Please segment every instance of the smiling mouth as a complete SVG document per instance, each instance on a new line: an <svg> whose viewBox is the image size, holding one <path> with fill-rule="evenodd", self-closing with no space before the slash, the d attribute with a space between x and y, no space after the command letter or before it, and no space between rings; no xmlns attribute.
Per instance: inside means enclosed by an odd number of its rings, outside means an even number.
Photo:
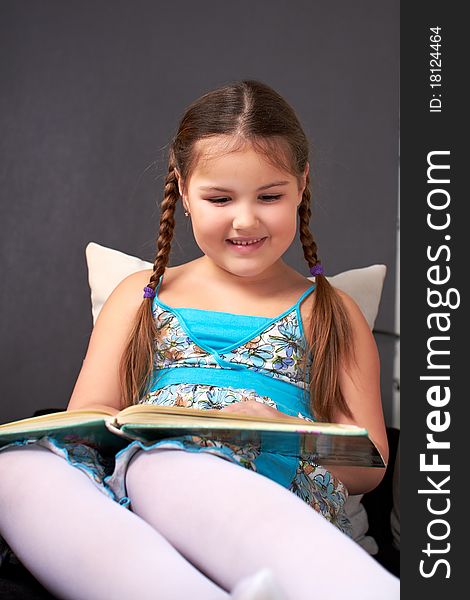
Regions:
<svg viewBox="0 0 470 600"><path fill-rule="evenodd" d="M233 244L233 245L242 246L247 246L255 244L265 239L264 237L259 237L261 238L255 238L248 240L236 239L232 239L226 240L229 242Z"/></svg>

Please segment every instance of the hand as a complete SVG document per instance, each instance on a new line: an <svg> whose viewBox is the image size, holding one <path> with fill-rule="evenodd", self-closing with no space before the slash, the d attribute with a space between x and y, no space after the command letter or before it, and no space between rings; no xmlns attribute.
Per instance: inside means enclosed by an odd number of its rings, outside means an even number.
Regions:
<svg viewBox="0 0 470 600"><path fill-rule="evenodd" d="M292 417L265 404L254 400L248 400L246 401L235 402L219 410L222 412L233 413L263 418L280 419L294 419L298 422L298 418Z"/></svg>

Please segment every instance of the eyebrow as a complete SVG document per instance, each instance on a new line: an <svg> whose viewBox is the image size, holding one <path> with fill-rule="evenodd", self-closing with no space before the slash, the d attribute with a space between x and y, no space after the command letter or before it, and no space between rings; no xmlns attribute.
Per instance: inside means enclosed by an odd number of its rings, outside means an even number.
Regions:
<svg viewBox="0 0 470 600"><path fill-rule="evenodd" d="M219 187L211 186L201 186L197 189L208 191L233 192L233 190L228 189ZM274 182L260 187L257 191L260 191L273 187L286 185L290 182L286 181L277 181L279 182Z"/></svg>

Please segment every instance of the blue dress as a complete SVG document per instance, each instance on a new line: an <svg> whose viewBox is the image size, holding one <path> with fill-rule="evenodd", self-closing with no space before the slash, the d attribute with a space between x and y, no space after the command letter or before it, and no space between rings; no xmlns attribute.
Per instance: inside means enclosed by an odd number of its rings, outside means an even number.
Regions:
<svg viewBox="0 0 470 600"><path fill-rule="evenodd" d="M308 351L300 313L300 304L315 289L312 285L291 307L275 318L268 318L186 308L171 308L158 298L158 286L152 309L158 331L151 384L139 403L207 409L220 409L235 402L251 400L264 403L289 415L314 421L309 405L308 376L312 358ZM348 490L323 466L270 452L248 445L238 446L186 435L147 445L134 440L112 457L104 457L96 449L80 443L66 443L51 436L14 442L3 448L15 445L38 444L65 458L71 465L82 470L101 491L126 508L132 508L124 486L127 466L136 452L158 448L210 453L266 476L293 492L346 534L351 535L350 521L343 510Z"/></svg>

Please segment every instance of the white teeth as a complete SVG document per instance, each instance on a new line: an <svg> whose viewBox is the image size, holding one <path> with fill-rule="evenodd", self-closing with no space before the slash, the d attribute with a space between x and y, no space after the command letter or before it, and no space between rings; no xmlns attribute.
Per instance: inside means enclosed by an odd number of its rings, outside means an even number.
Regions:
<svg viewBox="0 0 470 600"><path fill-rule="evenodd" d="M247 245L251 245L260 241L263 238L261 238L250 241L232 240L230 240L233 244L238 245L246 246Z"/></svg>

